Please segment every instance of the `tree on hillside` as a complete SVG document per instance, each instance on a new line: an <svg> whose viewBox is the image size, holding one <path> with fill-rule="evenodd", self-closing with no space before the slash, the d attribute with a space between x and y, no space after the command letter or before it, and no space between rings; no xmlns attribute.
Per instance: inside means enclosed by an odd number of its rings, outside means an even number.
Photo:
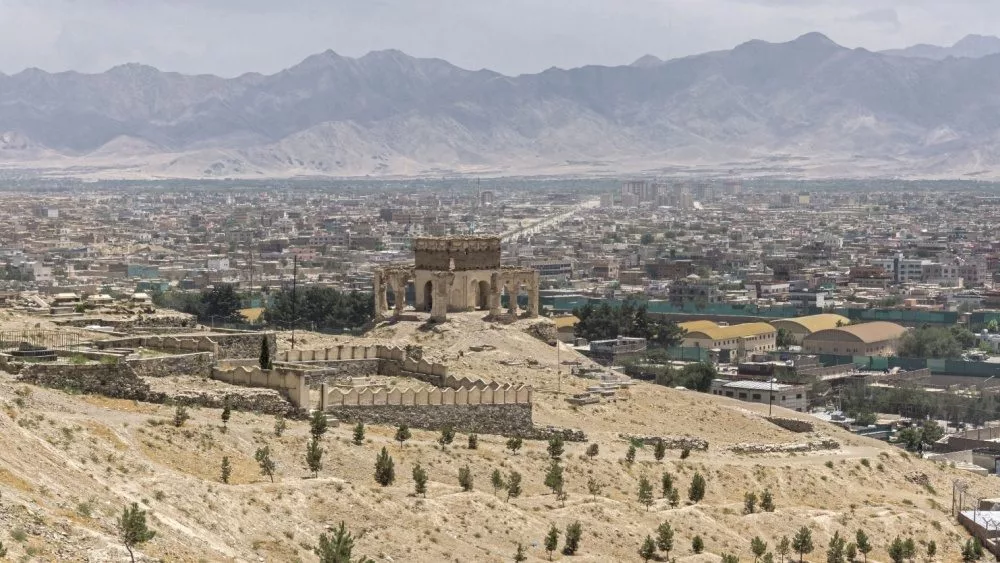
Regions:
<svg viewBox="0 0 1000 563"><path fill-rule="evenodd" d="M315 410L310 417L310 434L312 438L318 440L328 431L328 421L324 412L320 410Z"/></svg>
<svg viewBox="0 0 1000 563"><path fill-rule="evenodd" d="M755 536L751 541L751 551L754 556L754 562L758 561L767 551L767 543L758 536Z"/></svg>
<svg viewBox="0 0 1000 563"><path fill-rule="evenodd" d="M333 535L328 537L325 533L320 535L317 546L312 550L319 558L320 563L375 563L372 559L363 556L357 560L353 560L354 537L347 531L345 523L342 521Z"/></svg>
<svg viewBox="0 0 1000 563"><path fill-rule="evenodd" d="M228 394L224 399L222 412L221 413L221 419L223 423L223 432L227 431L228 423L231 417L231 405L230 400Z"/></svg>
<svg viewBox="0 0 1000 563"><path fill-rule="evenodd" d="M692 551L696 554L700 554L704 549L704 542L700 535L695 535L692 539Z"/></svg>
<svg viewBox="0 0 1000 563"><path fill-rule="evenodd" d="M615 307L606 301L595 306L589 303L572 311L579 320L574 330L576 336L590 340L602 340L613 339L619 336L645 338L649 344L661 347L675 346L682 340L684 332L674 321L652 319L649 315L647 305L630 296Z"/></svg>
<svg viewBox="0 0 1000 563"><path fill-rule="evenodd" d="M265 335L261 340L261 346L258 361L261 370L269 370L274 369L270 355L270 343L268 338Z"/></svg>
<svg viewBox="0 0 1000 563"><path fill-rule="evenodd" d="M255 453L255 459L259 465L261 474L269 477L272 483L274 482L274 475L276 467L276 463L271 458L269 446L266 445L257 449Z"/></svg>
<svg viewBox="0 0 1000 563"><path fill-rule="evenodd" d="M646 563L656 555L656 547L654 541L648 534L644 540L638 552L641 559Z"/></svg>
<svg viewBox="0 0 1000 563"><path fill-rule="evenodd" d="M510 450L514 455L522 447L523 441L521 437L517 436L514 436L509 438L506 442L506 448Z"/></svg>
<svg viewBox="0 0 1000 563"><path fill-rule="evenodd" d="M552 554L558 547L558 537L560 532L555 525L552 524L544 541L544 547L550 561L552 560Z"/></svg>
<svg viewBox="0 0 1000 563"><path fill-rule="evenodd" d="M674 541L674 532L669 523L663 522L658 526L657 530L656 545L658 550L664 552L664 559L669 560L669 552L673 549Z"/></svg>
<svg viewBox="0 0 1000 563"><path fill-rule="evenodd" d="M756 493L752 492L745 493L744 499L744 514L752 514L756 512L757 498Z"/></svg>
<svg viewBox="0 0 1000 563"><path fill-rule="evenodd" d="M775 551L779 556L779 563L784 563L785 559L790 553L790 539L786 536L782 536L778 542L776 546Z"/></svg>
<svg viewBox="0 0 1000 563"><path fill-rule="evenodd" d="M415 493L421 495L426 498L426 487L428 479L428 475L419 462L414 467L412 471L412 475L415 485Z"/></svg>
<svg viewBox="0 0 1000 563"><path fill-rule="evenodd" d="M546 473L544 480L544 485L550 489L554 494L561 490L564 484L563 477L563 469L558 460L553 460L550 464L549 468Z"/></svg>
<svg viewBox="0 0 1000 563"><path fill-rule="evenodd" d="M653 488L647 477L643 475L639 478L638 491L638 502L644 506L645 506L647 511L654 501Z"/></svg>
<svg viewBox="0 0 1000 563"><path fill-rule="evenodd" d="M155 537L155 531L151 530L147 527L146 516L146 512L139 509L138 503L131 503L131 505L125 507L121 516L117 522L119 537L129 554L132 562L135 563L134 548L142 544L147 542Z"/></svg>
<svg viewBox="0 0 1000 563"><path fill-rule="evenodd" d="M400 424L397 428L394 439L399 442L401 449L405 441L411 439L411 432L406 424Z"/></svg>
<svg viewBox="0 0 1000 563"><path fill-rule="evenodd" d="M671 474L667 471L663 471L661 478L661 496L665 498L668 497L670 492L673 488L673 478Z"/></svg>
<svg viewBox="0 0 1000 563"><path fill-rule="evenodd" d="M221 469L221 480L224 484L228 484L231 474L232 470L230 462L228 456L224 456L222 460Z"/></svg>
<svg viewBox="0 0 1000 563"><path fill-rule="evenodd" d="M322 468L322 458L324 451L317 438L313 437L307 444L306 460L307 466L312 473L314 478L318 477L318 473Z"/></svg>
<svg viewBox="0 0 1000 563"><path fill-rule="evenodd" d="M363 422L358 422L353 429L353 433L352 442L356 445L362 445L365 437L365 426Z"/></svg>
<svg viewBox="0 0 1000 563"><path fill-rule="evenodd" d="M772 494L769 489L765 489L761 496L761 500L760 507L762 511L767 512L774 512L775 507Z"/></svg>
<svg viewBox="0 0 1000 563"><path fill-rule="evenodd" d="M507 480L507 501L509 502L510 499L519 497L522 491L521 485L522 477L520 473L512 470Z"/></svg>
<svg viewBox="0 0 1000 563"><path fill-rule="evenodd" d="M859 528L856 532L855 539L857 550L863 555L865 563L867 563L867 554L873 550L873 547L866 533Z"/></svg>
<svg viewBox="0 0 1000 563"><path fill-rule="evenodd" d="M905 551L903 541L897 536L890 545L887 551L891 560L895 563L902 563L905 559Z"/></svg>
<svg viewBox="0 0 1000 563"><path fill-rule="evenodd" d="M802 526L792 539L791 545L795 552L799 554L799 559L800 563L803 561L803 556L812 552L814 548L811 531L807 526Z"/></svg>
<svg viewBox="0 0 1000 563"><path fill-rule="evenodd" d="M682 368L679 375L679 383L686 388L696 390L700 392L707 392L711 386L712 380L718 377L718 372L713 364L706 362L690 363Z"/></svg>
<svg viewBox="0 0 1000 563"><path fill-rule="evenodd" d="M690 501L696 503L700 501L704 498L706 486L706 482L703 476L698 471L693 476L688 495Z"/></svg>
<svg viewBox="0 0 1000 563"><path fill-rule="evenodd" d="M463 491L467 492L472 490L474 482L471 470L467 464L459 469L458 480Z"/></svg>
<svg viewBox="0 0 1000 563"><path fill-rule="evenodd" d="M549 440L547 449L549 456L553 459L559 459L564 452L565 447L564 444L564 440L561 435L556 435Z"/></svg>
<svg viewBox="0 0 1000 563"><path fill-rule="evenodd" d="M383 447L377 457L375 467L375 481L384 487L391 485L394 481L394 464L392 459L389 455L387 449Z"/></svg>
<svg viewBox="0 0 1000 563"><path fill-rule="evenodd" d="M565 555L573 555L578 551L580 542L582 537L582 524L577 520L566 527L565 536L565 541L562 553Z"/></svg>
<svg viewBox="0 0 1000 563"><path fill-rule="evenodd" d="M494 469L491 475L490 481L494 491L494 495L496 496L499 490L505 488L506 484L502 474L499 469Z"/></svg>
<svg viewBox="0 0 1000 563"><path fill-rule="evenodd" d="M526 550L523 544L519 542L516 546L515 554L513 559L515 563L521 563L527 560Z"/></svg>
<svg viewBox="0 0 1000 563"><path fill-rule="evenodd" d="M661 461L665 457L666 449L666 445L663 439L658 439L654 445L654 457L657 461Z"/></svg>
<svg viewBox="0 0 1000 563"><path fill-rule="evenodd" d="M827 556L827 563L845 563L845 556L846 540L841 536L837 530L831 539L828 545Z"/></svg>

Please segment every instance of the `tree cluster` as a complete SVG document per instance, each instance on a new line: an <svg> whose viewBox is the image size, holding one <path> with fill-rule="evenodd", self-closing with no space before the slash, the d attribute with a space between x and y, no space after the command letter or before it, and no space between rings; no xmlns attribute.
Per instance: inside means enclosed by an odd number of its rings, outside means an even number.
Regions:
<svg viewBox="0 0 1000 563"><path fill-rule="evenodd" d="M620 336L640 338L645 338L649 344L661 347L677 346L682 340L684 332L675 322L652 319L648 313L647 305L633 298L627 298L617 308L605 301L596 306L589 303L581 308L574 309L573 314L580 319L575 328L575 335L589 341L614 339Z"/></svg>
<svg viewBox="0 0 1000 563"><path fill-rule="evenodd" d="M338 332L344 329L354 329L364 326L374 318L374 299L372 293L362 292L343 292L328 287L308 286L296 290L294 302L290 290L279 291L274 294L272 302L266 309L262 317L265 323L281 328L290 327L308 327L320 331L331 331Z"/></svg>

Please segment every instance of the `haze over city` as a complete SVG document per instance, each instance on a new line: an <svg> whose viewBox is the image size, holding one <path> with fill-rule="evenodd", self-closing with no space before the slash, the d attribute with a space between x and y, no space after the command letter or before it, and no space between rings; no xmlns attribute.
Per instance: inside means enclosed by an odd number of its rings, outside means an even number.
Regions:
<svg viewBox="0 0 1000 563"><path fill-rule="evenodd" d="M570 68L587 65L624 65L646 54L668 59L732 47L755 38L779 43L817 30L844 46L880 50L920 44L950 45L968 34L992 34L1000 14L1000 4L986 0L933 1L851 0L562 0L536 1L432 0L426 3L403 0L356 1L352 0L241 0L124 2L119 0L1 0L0 5L0 48L4 53L0 71L11 74L33 66L48 71L101 72L121 63L138 62L167 71L232 77L247 72L273 73L296 63L307 56L330 49L347 56L360 56L372 50L399 49L413 56L442 58L466 69L486 68L509 75L538 72L550 67Z"/></svg>

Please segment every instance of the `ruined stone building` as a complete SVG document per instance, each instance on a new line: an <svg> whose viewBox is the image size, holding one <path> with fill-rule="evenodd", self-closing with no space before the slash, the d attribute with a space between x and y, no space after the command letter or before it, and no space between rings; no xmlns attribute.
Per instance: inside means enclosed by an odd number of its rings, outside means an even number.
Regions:
<svg viewBox="0 0 1000 563"><path fill-rule="evenodd" d="M501 294L509 295L507 315L519 315L517 297L523 290L528 296L527 315L533 317L538 315L539 279L536 270L501 266L501 244L499 236L461 236L457 237L414 238L414 265L379 268L374 272L374 289L377 319L388 317L390 291L394 301L394 316L400 316L408 304L418 311L430 312L432 321L444 321L448 312L481 310L488 311L491 318L500 318L504 316L501 306ZM406 288L411 282L414 287L415 303L406 304Z"/></svg>

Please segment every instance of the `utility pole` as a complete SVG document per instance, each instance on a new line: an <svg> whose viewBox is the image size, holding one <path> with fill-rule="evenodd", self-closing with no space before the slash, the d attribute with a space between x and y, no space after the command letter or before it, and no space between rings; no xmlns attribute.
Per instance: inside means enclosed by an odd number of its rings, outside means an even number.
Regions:
<svg viewBox="0 0 1000 563"><path fill-rule="evenodd" d="M557 394L561 394L561 375L560 342L557 332L555 343L557 351Z"/></svg>

